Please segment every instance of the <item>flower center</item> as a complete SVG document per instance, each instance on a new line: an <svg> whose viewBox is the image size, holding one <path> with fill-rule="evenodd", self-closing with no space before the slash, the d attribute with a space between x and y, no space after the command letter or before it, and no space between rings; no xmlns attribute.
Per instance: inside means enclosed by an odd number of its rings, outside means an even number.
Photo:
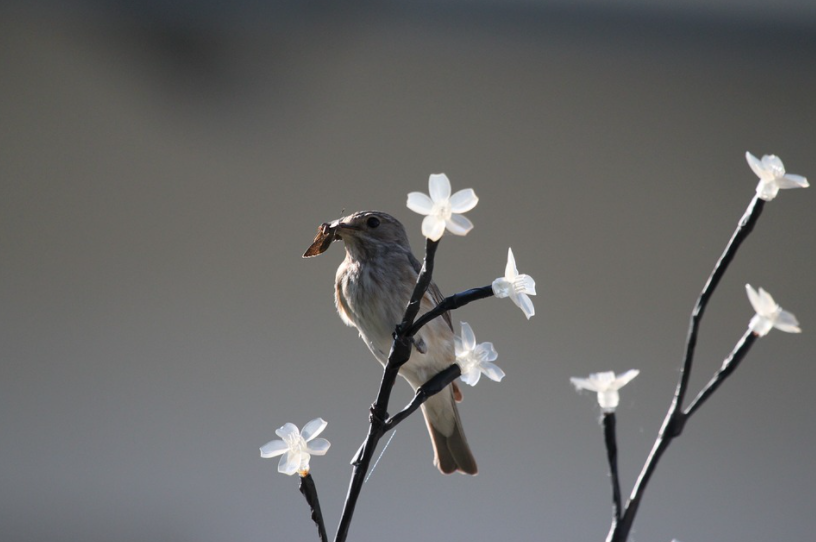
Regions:
<svg viewBox="0 0 816 542"><path fill-rule="evenodd" d="M452 214L450 200L446 200L441 202L434 202L432 212L432 214L436 215L445 220L449 220Z"/></svg>
<svg viewBox="0 0 816 542"><path fill-rule="evenodd" d="M781 161L778 157L774 155L764 156L762 162L763 167L772 174L774 178L779 178L785 176L785 170L783 165Z"/></svg>
<svg viewBox="0 0 816 542"><path fill-rule="evenodd" d="M292 452L299 453L303 451L306 445L305 441L300 434L291 434L285 436L283 440L287 445Z"/></svg>

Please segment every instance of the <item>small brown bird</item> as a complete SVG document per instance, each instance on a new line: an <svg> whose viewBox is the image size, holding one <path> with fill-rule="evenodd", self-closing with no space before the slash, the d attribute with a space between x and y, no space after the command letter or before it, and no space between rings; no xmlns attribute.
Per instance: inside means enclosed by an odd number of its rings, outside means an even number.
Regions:
<svg viewBox="0 0 816 542"><path fill-rule="evenodd" d="M332 222L322 224L313 243L303 256L310 257L323 253L333 241L342 240L346 250L346 257L337 270L335 281L335 304L341 318L347 325L355 327L377 360L385 366L392 343L392 333L402 318L422 264L413 256L403 224L390 215L376 211L360 211ZM461 392L455 382L429 399L421 406L434 448L434 463L442 473L462 472L476 475L477 467L463 431L456 403L461 400ZM427 323L414 338L415 347L408 362L399 370L414 390L455 361L454 336L450 315L447 311L443 316ZM420 314L432 308L444 298L436 285L432 282L421 303Z"/></svg>

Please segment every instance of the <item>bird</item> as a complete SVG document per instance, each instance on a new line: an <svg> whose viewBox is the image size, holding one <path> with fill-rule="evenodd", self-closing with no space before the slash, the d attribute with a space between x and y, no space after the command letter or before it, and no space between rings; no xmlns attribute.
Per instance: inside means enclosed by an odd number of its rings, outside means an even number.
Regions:
<svg viewBox="0 0 816 542"><path fill-rule="evenodd" d="M412 252L404 226L393 216L381 211L359 211L320 226L314 242L304 254L304 258L316 256L326 251L333 242L340 241L345 245L345 258L337 269L335 280L335 305L341 320L347 325L355 328L376 359L384 366L391 348L395 327L402 320L406 306L413 292L421 265ZM454 381L440 392L430 397L421 407L434 451L433 464L444 474L458 472L475 475L478 469L464 432L457 406L462 397L460 388ZM401 367L399 373L415 391L437 373L455 362L454 334L449 311L429 322L417 333L409 360ZM421 313L431 309L444 298L436 284L431 282L420 304Z"/></svg>

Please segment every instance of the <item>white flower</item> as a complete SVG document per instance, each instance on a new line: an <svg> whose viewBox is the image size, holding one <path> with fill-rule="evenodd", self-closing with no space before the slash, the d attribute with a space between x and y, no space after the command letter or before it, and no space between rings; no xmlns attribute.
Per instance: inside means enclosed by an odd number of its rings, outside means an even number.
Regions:
<svg viewBox="0 0 816 542"><path fill-rule="evenodd" d="M779 189L800 188L804 188L809 186L807 179L799 175L790 174L786 174L783 163L776 155L763 155L761 161L749 152L746 152L746 160L753 171L760 179L756 190L759 198L769 202L777 196Z"/></svg>
<svg viewBox="0 0 816 542"><path fill-rule="evenodd" d="M430 196L419 192L412 192L408 194L407 207L420 215L427 215L422 224L422 232L425 237L434 241L438 241L446 229L456 235L465 236L473 227L471 221L460 214L469 211L475 207L478 202L478 198L472 188L461 190L451 196L451 186L446 174L432 174L429 178L429 190Z"/></svg>
<svg viewBox="0 0 816 542"><path fill-rule="evenodd" d="M746 284L746 290L750 301L756 313L749 324L749 329L754 333L760 337L764 336L774 327L782 331L792 333L797 333L801 332L798 321L795 316L791 313L782 309L773 299L771 295L763 289L759 287L759 293L748 284Z"/></svg>
<svg viewBox="0 0 816 542"><path fill-rule="evenodd" d="M639 370L632 369L616 377L613 371L590 374L588 378L583 378L571 377L570 380L577 390L584 389L597 392L598 403L604 412L613 412L619 403L619 395L618 390L628 383L639 374Z"/></svg>
<svg viewBox="0 0 816 542"><path fill-rule="evenodd" d="M508 259L505 271L505 276L495 279L492 284L492 288L494 295L498 298L510 297L515 304L520 307L528 319L535 314L534 306L528 295L536 295L535 288L535 282L532 277L525 274L519 274L516 265L512 250L508 248Z"/></svg>
<svg viewBox="0 0 816 542"><path fill-rule="evenodd" d="M461 339L458 335L454 338L456 362L461 368L461 378L463 382L472 386L477 384L482 373L495 382L501 381L505 374L499 367L491 362L497 359L497 353L492 343L486 342L477 345L474 333L470 325L461 321Z"/></svg>
<svg viewBox="0 0 816 542"><path fill-rule="evenodd" d="M330 442L323 438L314 438L323 431L328 423L321 418L317 418L304 425L302 433L293 423L287 423L275 432L283 440L275 440L271 441L260 448L260 455L264 458L270 458L282 455L278 465L278 471L288 475L298 472L302 477L309 473L309 463L311 455L325 455L330 446Z"/></svg>

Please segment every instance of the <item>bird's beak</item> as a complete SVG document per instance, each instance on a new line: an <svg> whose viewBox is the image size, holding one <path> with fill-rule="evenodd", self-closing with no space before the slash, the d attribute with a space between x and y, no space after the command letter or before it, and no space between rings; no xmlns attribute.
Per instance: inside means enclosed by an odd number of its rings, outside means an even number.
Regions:
<svg viewBox="0 0 816 542"><path fill-rule="evenodd" d="M316 236L312 244L303 255L304 258L314 257L325 252L333 241L342 240L340 233L344 230L354 230L358 229L348 224L343 222L343 219L338 219L328 223L324 223L319 226Z"/></svg>

